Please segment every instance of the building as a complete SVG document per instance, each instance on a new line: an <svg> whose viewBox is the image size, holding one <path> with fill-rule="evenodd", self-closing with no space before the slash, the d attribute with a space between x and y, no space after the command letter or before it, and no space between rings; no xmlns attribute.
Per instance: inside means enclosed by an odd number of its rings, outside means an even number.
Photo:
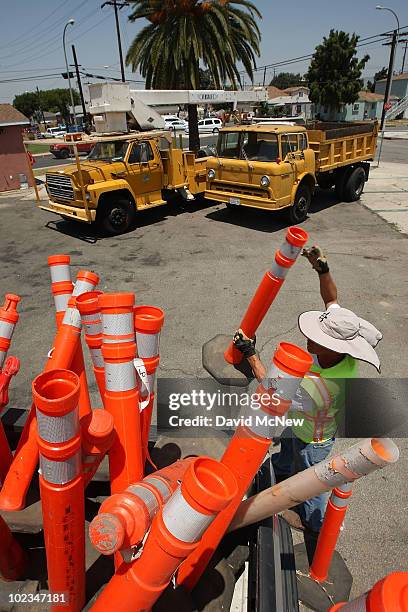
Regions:
<svg viewBox="0 0 408 612"><path fill-rule="evenodd" d="M18 189L24 184L28 184L32 186L31 173L29 172L28 159L24 148L22 131L24 126L29 126L30 122L27 118L10 104L0 104L0 191Z"/></svg>
<svg viewBox="0 0 408 612"><path fill-rule="evenodd" d="M341 121L358 121L380 119L381 117L384 100L384 96L380 94L366 91L360 91L357 101L351 104L342 105L339 111L335 112L331 109L320 105L316 105L316 111L322 120Z"/></svg>
<svg viewBox="0 0 408 612"><path fill-rule="evenodd" d="M405 72L399 75L393 76L393 80L391 90L391 94L400 100L408 96L408 72ZM375 83L375 92L384 95L385 93L387 79L381 79ZM408 118L408 107L403 111L402 116L404 118Z"/></svg>

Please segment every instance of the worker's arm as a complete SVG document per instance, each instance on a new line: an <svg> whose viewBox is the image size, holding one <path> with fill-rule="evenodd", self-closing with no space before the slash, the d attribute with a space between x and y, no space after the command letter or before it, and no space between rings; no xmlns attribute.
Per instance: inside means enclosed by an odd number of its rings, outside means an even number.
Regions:
<svg viewBox="0 0 408 612"><path fill-rule="evenodd" d="M246 357L257 380L261 382L266 377L266 369L257 355L255 348L256 338L251 339L246 336L240 328L234 333L233 340L234 346Z"/></svg>
<svg viewBox="0 0 408 612"><path fill-rule="evenodd" d="M329 270L327 259L319 246L315 245L309 249L303 249L302 255L306 257L317 272L319 276L320 288L320 292L326 308L333 304L337 304L337 287L333 278Z"/></svg>

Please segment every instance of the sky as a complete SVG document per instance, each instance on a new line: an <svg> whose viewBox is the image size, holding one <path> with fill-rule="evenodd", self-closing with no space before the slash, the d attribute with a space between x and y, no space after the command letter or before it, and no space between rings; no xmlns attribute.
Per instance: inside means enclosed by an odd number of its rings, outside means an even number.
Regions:
<svg viewBox="0 0 408 612"><path fill-rule="evenodd" d="M65 70L62 37L64 26L70 18L75 19L75 24L66 28L66 40L68 62L72 63L71 44L75 44L78 60L85 72L119 78L120 72L113 9L108 6L101 8L102 0L0 0L3 7L0 29L0 103L11 102L15 95L40 88L67 87L67 81L62 78L60 73ZM358 33L362 39L396 28L396 20L390 12L375 10L376 0L320 0L275 2L271 0L254 0L263 17L259 24L262 36L260 57L257 66L282 63L275 67L276 72L285 71L305 73L309 61L303 60L287 64L288 60L311 54L331 28ZM359 55L370 54L370 59L365 68L364 76L371 77L380 69L388 64L389 48L374 38L370 40L359 49ZM143 20L137 23L128 23L129 8L124 8L120 13L122 40L125 53L134 37L147 22ZM404 0L391 0L385 4L397 13L401 27L408 31L408 2ZM401 43L397 56L395 67L399 72L402 64L403 47ZM142 77L126 69L127 78L138 82ZM255 85L263 82L263 69L255 73ZM267 70L267 83L273 77L274 69ZM95 79L84 78L84 82L102 82ZM134 88L143 88L143 83L133 83ZM408 71L408 52L405 71Z"/></svg>

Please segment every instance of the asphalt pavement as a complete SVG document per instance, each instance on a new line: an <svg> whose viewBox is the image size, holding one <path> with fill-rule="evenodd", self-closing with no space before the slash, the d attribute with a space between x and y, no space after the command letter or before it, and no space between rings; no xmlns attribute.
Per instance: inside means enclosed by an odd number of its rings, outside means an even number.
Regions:
<svg viewBox="0 0 408 612"><path fill-rule="evenodd" d="M12 351L23 363L10 391L10 406L22 408L31 405L31 380L41 369L54 336L54 312L50 290L47 257L58 252L71 255L74 273L81 268L93 269L101 275L100 288L105 291L135 291L138 304L153 304L164 308L166 319L162 335L160 377L205 377L201 361L202 344L218 333L231 334L237 326L264 272L269 268L272 255L283 239L287 223L284 214L242 209L231 212L221 205L193 204L185 209L169 206L141 213L135 230L125 235L105 238L87 226L63 221L51 214L37 209L32 199L25 199L19 195L1 195L0 253L3 258L0 293L13 292L21 295L20 318L13 340ZM333 193L319 192L313 203L310 216L303 226L309 233L311 242L320 244L326 253L339 290L339 301L376 325L385 335L378 349L382 364L381 378L369 365L362 365L359 375L383 381L403 403L407 399L400 387L407 374L408 350L407 279L408 239L395 226L367 208L371 198L387 199L387 193L364 196L363 203L338 203ZM346 524L338 546L354 578L353 595L361 594L388 572L408 569L407 483L408 461L408 439L396 439L402 456L396 465L370 476L355 485ZM285 340L305 345L297 326L297 318L302 311L322 308L317 277L302 258L291 271L283 288L259 330L257 345L265 362L270 359L278 342ZM337 441L337 448L351 445L355 440L345 439ZM389 154L388 141L384 145L384 155ZM406 143L397 142L395 146L406 147ZM408 198L404 191L399 198Z"/></svg>

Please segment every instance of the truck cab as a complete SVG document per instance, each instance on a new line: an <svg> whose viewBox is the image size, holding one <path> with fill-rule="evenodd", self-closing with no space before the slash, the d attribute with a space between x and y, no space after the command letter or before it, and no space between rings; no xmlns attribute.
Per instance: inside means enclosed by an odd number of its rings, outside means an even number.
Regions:
<svg viewBox="0 0 408 612"><path fill-rule="evenodd" d="M214 156L209 158L207 164L207 186L205 194L206 198L225 203L228 207L243 206L272 210L284 208L293 205L300 186L304 188L300 192L300 201L295 212L291 211L293 223L303 220L304 208L309 206L315 183L315 154L309 146L306 129L302 126L258 124L224 129L220 132Z"/></svg>

